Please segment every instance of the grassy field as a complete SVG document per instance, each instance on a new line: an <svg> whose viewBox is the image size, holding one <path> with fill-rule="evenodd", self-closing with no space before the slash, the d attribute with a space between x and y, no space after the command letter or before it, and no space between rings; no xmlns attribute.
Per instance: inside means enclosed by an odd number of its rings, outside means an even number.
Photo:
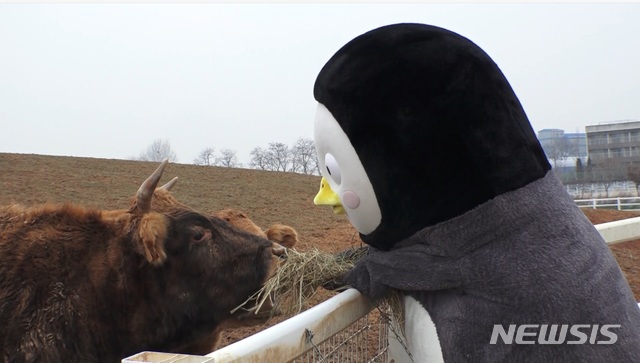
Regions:
<svg viewBox="0 0 640 363"><path fill-rule="evenodd" d="M179 164L169 164L160 183L168 181L176 175L179 179L172 192L180 201L202 212L210 212L226 208L234 208L244 211L263 229L276 222L293 226L299 233L300 243L296 248L303 251L313 247L326 251L335 252L362 244L355 230L343 216L334 215L328 207L314 206L312 201L319 187L320 177L288 173ZM25 204L68 201L106 209L119 209L126 208L142 182L153 172L159 163L121 160L0 153L0 204L20 203ZM615 245L611 248L634 291L636 299L640 300L640 240ZM604 210L584 210L588 218L595 223L640 216L638 212L609 211ZM262 328L242 329L226 335L222 344L227 344L255 332ZM322 289L310 304L319 303L334 294Z"/></svg>
<svg viewBox="0 0 640 363"><path fill-rule="evenodd" d="M272 223L281 222L295 227L304 235L316 230L330 227L340 219L327 209L314 206L312 201L319 185L320 177L287 173L179 164L170 164L165 169L161 184L177 175L179 179L172 192L178 199L200 211L208 212L229 207L240 209L248 213L257 224L265 226ZM145 179L160 164L155 162L16 154L0 154L0 204L6 204L14 202L24 204L69 201L106 209L127 208L130 199Z"/></svg>

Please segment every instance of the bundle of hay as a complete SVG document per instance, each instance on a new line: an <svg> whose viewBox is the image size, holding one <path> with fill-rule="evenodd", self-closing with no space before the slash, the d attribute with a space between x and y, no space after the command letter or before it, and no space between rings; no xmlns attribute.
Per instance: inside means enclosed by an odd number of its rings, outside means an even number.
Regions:
<svg viewBox="0 0 640 363"><path fill-rule="evenodd" d="M339 290L345 287L342 283L342 278L355 264L361 258L368 253L368 247L361 247L347 250L336 255L314 249L307 252L298 252L289 248L287 260L272 278L268 280L264 287L231 312L232 313L241 308L250 301L256 301L255 313L257 314L266 301L270 301L274 307L273 314L288 317L300 313L308 302L315 294L318 288L322 286L331 290ZM389 295L376 303L381 314L388 322L393 317L398 326L403 327L403 306L401 294L393 290Z"/></svg>
<svg viewBox="0 0 640 363"><path fill-rule="evenodd" d="M241 305L235 308L232 313L241 308L250 301L257 301L255 312L258 313L265 302L269 300L274 304L276 313L286 316L298 314L304 307L306 302L314 296L318 288L322 286L338 289L342 278L368 250L367 248L361 248L346 251L337 255L313 249L306 252L299 252L292 249L288 249L287 259L272 278L268 280L265 286Z"/></svg>

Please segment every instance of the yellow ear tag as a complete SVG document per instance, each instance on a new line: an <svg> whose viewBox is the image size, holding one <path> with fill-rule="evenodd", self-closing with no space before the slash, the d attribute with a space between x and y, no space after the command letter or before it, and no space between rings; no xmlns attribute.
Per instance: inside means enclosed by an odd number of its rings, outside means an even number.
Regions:
<svg viewBox="0 0 640 363"><path fill-rule="evenodd" d="M333 191L324 177L321 180L319 192L317 194L314 199L314 205L327 205L332 206L334 214L345 214L345 211L337 194Z"/></svg>

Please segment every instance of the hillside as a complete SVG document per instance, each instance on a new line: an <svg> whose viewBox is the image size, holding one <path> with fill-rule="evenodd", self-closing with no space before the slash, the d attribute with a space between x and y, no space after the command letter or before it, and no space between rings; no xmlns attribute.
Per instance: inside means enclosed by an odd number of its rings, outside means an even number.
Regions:
<svg viewBox="0 0 640 363"><path fill-rule="evenodd" d="M361 243L355 230L343 216L336 216L327 208L314 206L312 201L319 187L320 177L286 173L178 164L168 164L161 182L165 182L178 175L179 180L171 192L182 202L206 213L225 208L233 208L243 210L259 225L265 228L274 223L283 223L294 227L299 233L301 243L297 249L304 251L312 246L333 253ZM134 195L142 182L157 167L158 163L150 162L104 159L0 153L0 204L18 203L23 204L69 201L106 209L118 209L128 207L130 198ZM640 240L611 246L612 250L632 286L637 300L640 300L640 266L637 261L640 254ZM640 213L597 210L584 211L592 222L600 223L618 219L640 216ZM258 329L243 329L226 335L226 344L251 333ZM313 302L320 302L333 294L321 290Z"/></svg>
<svg viewBox="0 0 640 363"><path fill-rule="evenodd" d="M312 200L319 186L320 177L286 173L201 166L182 164L168 164L160 184L176 176L180 177L172 192L178 199L200 211L208 212L230 207L246 211L256 223L263 226L278 222L292 225L301 233L305 241L311 242L317 232L331 228L345 219L334 215L327 209L314 206ZM69 201L109 209L128 207L129 198L135 195L138 187L159 164L154 162L16 154L0 154L0 184L2 188L0 203L5 204L16 202L22 204Z"/></svg>

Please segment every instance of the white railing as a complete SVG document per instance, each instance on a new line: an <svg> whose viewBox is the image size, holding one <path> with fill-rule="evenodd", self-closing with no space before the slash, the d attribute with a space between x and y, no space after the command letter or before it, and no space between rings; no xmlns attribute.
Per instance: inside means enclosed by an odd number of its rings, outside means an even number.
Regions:
<svg viewBox="0 0 640 363"><path fill-rule="evenodd" d="M640 197L616 197L614 198L604 198L582 199L576 199L575 201L577 205L581 208L604 209L614 209L621 210L636 211L640 210Z"/></svg>
<svg viewBox="0 0 640 363"><path fill-rule="evenodd" d="M355 290L350 289L291 318L247 338L213 352L205 356L199 356L152 352L143 352L122 360L127 363L139 362L160 363L202 363L297 362L402 362L408 361L402 341L396 333L397 329L385 319L379 315L380 325L376 326L366 322L350 332L348 328L377 312L371 302ZM615 244L640 238L640 217L595 225L596 228L608 244ZM321 345L344 331L348 332L339 342L330 341L329 350L325 350ZM331 355L341 347L348 346L347 357L336 358ZM373 357L361 349L380 343L374 350ZM344 344L354 338L361 339L350 345ZM374 337L369 334L362 335L362 331L377 333ZM300 358L307 353L307 358Z"/></svg>
<svg viewBox="0 0 640 363"><path fill-rule="evenodd" d="M607 244L615 244L625 242L636 239L640 239L640 217L626 219L599 224L595 226Z"/></svg>

